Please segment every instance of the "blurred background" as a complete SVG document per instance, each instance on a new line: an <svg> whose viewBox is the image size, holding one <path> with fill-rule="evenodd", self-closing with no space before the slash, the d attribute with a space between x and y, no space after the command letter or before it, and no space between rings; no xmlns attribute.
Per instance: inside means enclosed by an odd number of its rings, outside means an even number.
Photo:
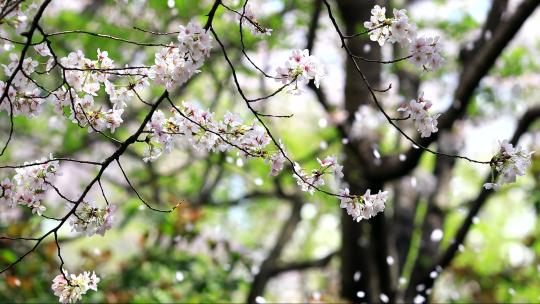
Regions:
<svg viewBox="0 0 540 304"><path fill-rule="evenodd" d="M299 191L289 169L276 177L270 177L268 165L259 160L242 160L235 152L203 154L183 145L152 163L143 163L144 144L135 144L122 159L135 188L154 206L165 208L183 202L172 214L155 213L144 207L130 189L116 166L106 171L103 181L109 200L119 208L114 228L103 236L82 237L65 226L60 232L60 242L68 271L95 270L102 279L98 292L88 292L84 302L358 302L413 301L418 293L427 294L433 302L540 302L539 182L540 162L535 153L530 173L495 193L481 190L490 167L420 152L394 130L374 108L368 93L345 55L322 0L251 0L254 11L262 25L273 29L272 36L257 39L244 30L247 53L258 66L272 75L293 49L307 48L323 62L327 75L320 89L309 87L299 96L282 93L255 106L264 112L295 115L288 119L267 119L274 135L283 141L293 159L307 169L316 168L316 159L335 154L345 166L345 181L354 193L364 193L366 188L390 190L386 212L358 224L340 210L337 199L317 193L312 196ZM446 57L442 70L426 73L406 62L389 65L360 62L373 86L392 89L377 95L391 114L401 102L416 98L421 90L433 104L433 111L443 113L440 132L425 143L435 150L488 161L497 150L499 140L511 138L520 125L519 143L532 151L540 145L539 124L525 113L539 106L540 11L533 12L538 0L524 13L521 1L507 0L367 1L340 0L329 1L344 33L360 32L374 4L387 5L387 16L393 7L407 9L411 20L419 25L419 33L440 35ZM53 1L41 23L46 31L85 30L138 41L167 43L175 39L136 31L133 26L154 31L173 31L193 18L203 23L213 0ZM1 163L15 164L48 156L101 160L113 152L115 147L67 120L51 115L52 107L36 119L16 118L14 139ZM189 84L170 93L176 103L186 99L221 116L228 110L240 113L247 122L252 119L231 80L231 74L217 46L212 56ZM49 287L59 265L53 240L47 240L20 264L0 277L1 302L57 302ZM250 96L262 96L279 87L279 83L265 78L242 56L237 16L221 7L213 24L240 74L241 85ZM55 37L53 46L60 57L81 48L91 58L98 48L106 50L117 65L151 64L156 49L83 35ZM33 215L25 208L0 205L0 228L2 236L38 235L56 223ZM90 167L61 162L61 174L55 184L69 197L79 194L96 172ZM354 54L383 60L405 56L407 50L378 45L361 38L349 41ZM124 114L124 125L113 134L122 140L131 134L147 111L143 104L132 103ZM7 265L31 247L30 243L1 241L0 262ZM66 208L52 193L46 201L51 214L62 216ZM457 249L446 265L433 269L452 245ZM9 118L0 112L1 138L7 137ZM462 243L454 241L465 221L471 224ZM151 101L163 88L151 87L143 96ZM10 45L4 42L1 63L8 63ZM90 197L102 205L99 188L91 190ZM244 1L223 1L234 9L241 9ZM411 124L399 123L411 136L417 133ZM435 287L425 286L425 276L435 280ZM53 88L55 77L41 79ZM1 170L0 180L14 172ZM523 22L514 22L519 13Z"/></svg>

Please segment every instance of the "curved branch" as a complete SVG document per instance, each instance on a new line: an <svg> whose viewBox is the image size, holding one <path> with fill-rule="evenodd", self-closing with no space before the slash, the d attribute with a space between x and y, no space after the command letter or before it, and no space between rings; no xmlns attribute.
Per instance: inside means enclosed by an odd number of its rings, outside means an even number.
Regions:
<svg viewBox="0 0 540 304"><path fill-rule="evenodd" d="M430 269L419 282L411 282L414 286L423 285L423 295L425 296L426 291L432 287L436 279L430 276L430 272L444 269L449 265L457 254L459 247L462 245L472 226L474 217L476 216L487 200L495 191L483 188L482 189L476 198L468 204L470 209L466 217L457 232L453 242L448 247L433 266L427 269ZM516 145L522 135L528 130L529 126L539 118L540 118L540 106L529 110L525 113L519 121L516 129L510 141L514 145ZM486 178L486 182L491 181L491 173Z"/></svg>
<svg viewBox="0 0 540 304"><path fill-rule="evenodd" d="M467 107L470 102L475 90L478 86L482 78L487 75L489 71L505 48L517 33L528 18L535 10L540 3L538 0L526 0L521 3L512 16L507 19L505 23L500 24L494 33L492 39L488 41L465 66L461 74L459 84L454 94L454 100L458 102L457 107L451 107L442 115L439 121L439 133L435 133L431 137L419 139L419 143L423 146L428 146L437 139L441 131L451 129L455 121L464 115ZM407 174L416 167L423 153L422 149L415 149L414 147L405 153L406 161L401 161L398 155L394 155L382 158L382 165L375 167L372 165L366 172L367 178L378 180L388 180L398 178ZM371 165L367 161L366 165Z"/></svg>

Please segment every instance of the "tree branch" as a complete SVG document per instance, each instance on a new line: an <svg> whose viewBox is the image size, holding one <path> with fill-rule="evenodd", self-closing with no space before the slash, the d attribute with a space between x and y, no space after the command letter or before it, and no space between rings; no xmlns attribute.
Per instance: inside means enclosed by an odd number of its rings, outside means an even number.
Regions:
<svg viewBox="0 0 540 304"><path fill-rule="evenodd" d="M460 245L462 245L473 223L473 219L477 214L494 191L483 188L475 199L468 203L470 209L466 217L457 232L452 243L448 247L434 265L430 267L428 273L418 282L411 282L414 286L423 285L423 295L433 286L435 279L430 276L431 271L435 271L446 268L451 262L457 253ZM527 111L518 122L518 125L510 141L512 145L516 145L521 136L527 131L530 125L540 117L540 107L535 107ZM489 173L486 178L486 182L491 181L491 176Z"/></svg>
<svg viewBox="0 0 540 304"><path fill-rule="evenodd" d="M456 105L449 108L441 117L439 121L439 133L434 134L428 138L422 138L417 142L423 146L428 146L436 140L441 131L448 130L452 128L454 122L459 118L463 116L472 97L482 78L487 75L491 67L493 66L497 59L528 18L533 13L540 2L536 0L524 0L518 7L513 15L507 19L507 21L499 26L493 35L492 39L486 42L485 46L480 50L476 54L464 68L461 74L459 84L454 94L454 98ZM381 166L376 166L367 162L368 167L366 171L367 178L374 180L380 180L384 181L401 177L407 174L416 167L420 158L424 151L421 149L412 148L405 154L406 158L405 161L401 161L398 155L383 157Z"/></svg>

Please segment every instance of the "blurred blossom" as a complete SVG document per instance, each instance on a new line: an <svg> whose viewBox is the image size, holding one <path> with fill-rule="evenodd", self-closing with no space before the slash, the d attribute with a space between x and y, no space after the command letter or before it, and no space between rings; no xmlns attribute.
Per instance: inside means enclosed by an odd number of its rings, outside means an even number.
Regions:
<svg viewBox="0 0 540 304"><path fill-rule="evenodd" d="M534 261L535 255L533 251L522 244L516 243L512 243L507 246L506 253L509 262L512 267L521 267L530 265Z"/></svg>
<svg viewBox="0 0 540 304"><path fill-rule="evenodd" d="M403 194L409 197L413 197L415 195L419 195L425 198L429 197L435 191L437 179L434 175L422 169L418 169L414 171L412 176L405 177L400 181L402 188Z"/></svg>
<svg viewBox="0 0 540 304"><path fill-rule="evenodd" d="M355 114L354 121L350 133L351 138L358 139L362 139L375 140L380 137L379 129L383 126L385 121L383 116L380 112L369 106L365 105L361 105Z"/></svg>
<svg viewBox="0 0 540 304"><path fill-rule="evenodd" d="M454 127L451 132L445 131L441 133L438 141L440 152L451 154L457 154L465 147L465 143L466 129L465 131L466 122L462 121L459 121L454 124Z"/></svg>
<svg viewBox="0 0 540 304"><path fill-rule="evenodd" d="M434 229L431 234L430 237L431 241L436 242L438 242L442 240L443 236L443 231L440 229Z"/></svg>

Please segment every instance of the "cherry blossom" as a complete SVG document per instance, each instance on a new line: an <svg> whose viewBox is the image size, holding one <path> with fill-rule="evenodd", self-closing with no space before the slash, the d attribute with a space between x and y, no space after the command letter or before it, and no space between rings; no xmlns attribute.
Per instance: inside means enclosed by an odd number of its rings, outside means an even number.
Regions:
<svg viewBox="0 0 540 304"><path fill-rule="evenodd" d="M394 9L392 18L386 18L386 8L376 5L371 11L370 21L364 22L364 26L369 32L370 40L375 41L382 47L385 42L396 43L409 48L409 60L414 64L426 70L434 70L439 68L442 64L444 60L441 54L442 48L439 41L440 37L417 37L417 28L415 24L409 22L406 9Z"/></svg>
<svg viewBox="0 0 540 304"><path fill-rule="evenodd" d="M149 72L149 77L157 83L165 86L169 90L184 83L194 75L199 72L199 68L203 65L205 58L209 56L212 45L212 38L207 31L202 28L197 22L192 21L186 26L180 26L178 37L178 45L172 44L160 50L155 56L155 65L152 66Z"/></svg>
<svg viewBox="0 0 540 304"><path fill-rule="evenodd" d="M253 11L252 7L250 3L248 3L245 7L244 13L243 14L243 18L242 16L238 17L242 20L242 26L246 26L250 31L253 35L265 35L270 36L272 32L272 29L266 28L261 25L257 19Z"/></svg>
<svg viewBox="0 0 540 304"><path fill-rule="evenodd" d="M9 178L6 178L0 182L0 187L2 191L0 197L0 204L4 205L5 204L11 207L14 205L13 197L15 192L14 191L14 186Z"/></svg>
<svg viewBox="0 0 540 304"><path fill-rule="evenodd" d="M498 190L502 185L516 182L516 176L524 176L531 163L531 156L533 153L524 148L519 145L515 147L505 139L500 144L499 152L491 159L491 165L493 170L499 173L498 178L495 178L494 173L491 182L484 184L484 188Z"/></svg>
<svg viewBox="0 0 540 304"><path fill-rule="evenodd" d="M71 108L71 114L70 118L73 123L76 123L83 127L90 126L87 132L97 131L101 131L105 129L110 129L111 132L114 132L116 128L120 126L123 121L121 117L125 109L119 108L120 109L115 108L107 110L103 110L103 107L95 105L93 95L87 94L81 98L76 95L74 97L74 107Z"/></svg>
<svg viewBox="0 0 540 304"><path fill-rule="evenodd" d="M338 179L343 177L343 173L342 172L343 166L339 165L337 162L336 158L333 156L328 156L322 160L318 159L317 160L323 171L330 169L332 174Z"/></svg>
<svg viewBox="0 0 540 304"><path fill-rule="evenodd" d="M74 215L70 217L70 225L72 226L72 230L78 232L82 232L88 236L96 234L103 236L107 230L111 229L113 222L116 208L114 205L103 208L95 207L94 203L92 202L83 201L78 207Z"/></svg>
<svg viewBox="0 0 540 304"><path fill-rule="evenodd" d="M37 20L29 33L29 18L39 6L32 4L18 7L6 15L3 21L15 30L10 32L26 33L28 42L22 54L10 53L2 71L10 79L0 83L0 91L5 96L0 102L0 110L15 116L35 117L51 108L59 115L91 132L114 131L124 123L122 116L134 98L151 107L152 103L143 101L139 92L155 84L163 86L170 91L184 84L198 73L211 52L213 39L207 29L212 27L210 18L205 28L195 21L178 27L177 41L166 44L136 44L162 47L153 55L153 66L118 68L106 50L97 49L90 60L82 50L69 51L68 55L57 59L47 35L40 28L43 40L35 44L37 38L32 36ZM337 194L318 187L340 183L344 170L334 155L318 158L314 169L304 169L287 155L281 141L276 141L261 118L265 116L252 109L246 97L240 92L255 117L252 121L244 122L240 115L227 111L220 120L215 113L187 102L178 107L169 99L172 106L169 113L159 110L157 102L137 132L122 143L118 153L95 165L101 166L97 181L110 162L126 150L129 144L136 142L145 143L148 149L143 160L148 163L172 151L176 146L187 147L202 154L216 152L234 152L242 159L261 158L269 167L269 175L278 176L288 162L292 166L293 176L300 190L313 195L316 190L340 199L340 206L356 221L371 218L384 211L389 194L381 189L374 195L368 188L363 195L351 194L348 188L339 189ZM64 217L54 234L66 220L74 231L89 237L98 234L103 236L113 225L116 209L115 205L97 206L84 195L75 202L65 198L52 183L59 174L59 163L51 158L17 167L15 177L3 179L0 183L0 207L23 205L31 209L32 213L42 216L47 208L43 202L47 191L53 189L68 202L69 213ZM376 5L371 11L370 21L363 23L371 40L382 46L386 43L397 44L408 49L408 56L393 61L408 60L424 70L438 69L444 61L439 37L416 36L417 26L409 21L406 10L393 9L393 17L386 17L386 8ZM283 64L276 68L276 80L285 86L292 85L291 93L298 94L311 80L317 89L325 75L322 64L306 49L294 49ZM531 154L527 150L503 141L498 152L491 161L493 180L483 186L487 189L498 189L500 185L515 182L517 176L524 175L531 162ZM63 271L53 279L52 289L62 303L79 302L89 289L96 291L100 278L86 271L77 275ZM422 137L428 137L438 131L438 114L428 113L432 103L421 94L417 98L401 105L397 110L409 116ZM383 123L386 113L362 105L355 114L355 120L350 131L351 138L373 140L372 135ZM246 4L239 20L255 36L271 36L272 30L259 24L251 5ZM37 74L47 74L54 69L61 72L63 83L50 92L30 76ZM11 52L14 46L4 41L4 49ZM336 24L342 42L356 36L344 37ZM109 104L98 104L102 97L108 97ZM381 293L381 300L386 303L389 297ZM98 96L103 90L107 95ZM220 2L216 1L214 7L218 7Z"/></svg>
<svg viewBox="0 0 540 304"><path fill-rule="evenodd" d="M416 26L410 23L405 9L400 10L394 9L393 12L394 18L386 18L386 8L376 5L371 11L370 21L364 22L364 27L369 30L370 40L375 41L382 47L386 41L393 43L397 42L401 44L409 44L416 34Z"/></svg>
<svg viewBox="0 0 540 304"><path fill-rule="evenodd" d="M97 51L97 60L92 60L85 57L84 53L80 50L69 53L67 57L63 57L59 59L61 65L68 69L65 71L66 77L66 82L78 93L85 93L96 96L101 86L108 78L109 74L98 71L96 69L110 69L115 68L114 62L109 58L107 52L102 52L99 48Z"/></svg>
<svg viewBox="0 0 540 304"><path fill-rule="evenodd" d="M439 132L437 127L438 123L437 119L441 114L431 114L427 111L431 108L432 104L431 102L425 99L422 91L416 100L414 99L408 103L404 103L399 107L397 111L401 111L408 115L412 118L414 122L416 127L420 133L421 137L429 137L433 133Z"/></svg>
<svg viewBox="0 0 540 304"><path fill-rule="evenodd" d="M21 72L17 72L12 81L8 89L7 97L0 101L0 111L5 111L8 113L12 112L14 116L23 115L31 118L39 115L42 110L42 105L45 100L40 97L40 89L29 79L24 76ZM0 92L4 92L6 89L6 83L0 81ZM26 68L30 69L34 66L31 64Z"/></svg>
<svg viewBox="0 0 540 304"><path fill-rule="evenodd" d="M288 58L284 65L279 67L276 69L277 77L276 81L280 81L284 84L294 83L294 87L291 91L292 93L299 94L302 92L298 85L307 85L311 79L313 80L316 87L318 88L320 84L320 80L325 76L323 69L317 58L309 54L309 50L306 49L302 50L297 49L292 51L292 54Z"/></svg>
<svg viewBox="0 0 540 304"><path fill-rule="evenodd" d="M269 159L269 161L271 165L271 170L270 175L275 176L276 176L283 170L284 166L286 160L282 153L278 152L275 152Z"/></svg>
<svg viewBox="0 0 540 304"><path fill-rule="evenodd" d="M396 42L403 45L407 45L413 40L416 35L416 25L410 23L407 14L406 16L407 11L404 9L399 10L394 8L393 11L394 19L393 17L392 22L390 28L390 34L389 41L392 43Z"/></svg>
<svg viewBox="0 0 540 304"><path fill-rule="evenodd" d="M50 50L45 42L39 44L34 46L35 51L41 56L45 57L52 56Z"/></svg>
<svg viewBox="0 0 540 304"><path fill-rule="evenodd" d="M351 196L348 188L345 188L340 190L339 194L340 198L340 207L346 210L348 215L352 216L353 220L358 222L363 219L367 219L371 218L377 214L384 211L385 207L386 200L388 199L388 191L380 191L376 194L372 196L370 188L367 190L363 196Z"/></svg>
<svg viewBox="0 0 540 304"><path fill-rule="evenodd" d="M16 173L11 182L9 179L4 179L0 185L3 191L1 201L11 206L17 204L24 205L30 208L32 212L41 215L47 208L42 204L46 191L52 188L52 183L55 176L58 176L58 169L59 165L58 161L47 161L46 157L37 162L43 163L38 165L31 165L27 162L24 167L15 169Z"/></svg>
<svg viewBox="0 0 540 304"><path fill-rule="evenodd" d="M442 50L441 44L439 42L440 36L434 37L418 37L414 39L410 46L410 52L411 56L410 61L414 64L426 70L434 70L439 68L442 64L444 60L441 54Z"/></svg>
<svg viewBox="0 0 540 304"><path fill-rule="evenodd" d="M175 141L180 140L186 142L197 151L204 152L224 152L236 148L242 157L268 157L269 153L263 149L269 144L270 140L264 128L254 123L246 126L237 114L226 113L222 121L216 120L213 113L201 109L188 102L183 102L181 108L171 110L172 116L167 119L162 111L156 111L146 127L149 137L147 138L148 148L147 156L143 161L152 161L159 157L163 152L168 153L172 150Z"/></svg>
<svg viewBox="0 0 540 304"><path fill-rule="evenodd" d="M51 287L55 296L59 297L59 303L74 303L79 301L82 299L82 295L86 294L88 290L92 290L97 291L97 285L100 281L100 278L93 272L91 273L86 271L77 275L73 274L69 274L66 270L62 270L65 275L61 274L58 275L53 279L53 283Z"/></svg>
<svg viewBox="0 0 540 304"><path fill-rule="evenodd" d="M310 173L306 173L297 162L294 165L294 171L293 178L295 178L299 187L301 191L307 192L312 195L313 195L317 187L325 185L325 181L323 177L327 175L333 175L338 182L343 176L342 170L343 166L339 165L335 157L333 156L328 156L322 160L316 159L320 167L317 169L313 169Z"/></svg>
<svg viewBox="0 0 540 304"><path fill-rule="evenodd" d="M370 21L364 22L364 27L370 31L370 40L378 42L380 46L384 45L385 41L387 40L390 33L388 27L392 22L386 18L386 8L375 5L375 7L371 10L371 14Z"/></svg>

